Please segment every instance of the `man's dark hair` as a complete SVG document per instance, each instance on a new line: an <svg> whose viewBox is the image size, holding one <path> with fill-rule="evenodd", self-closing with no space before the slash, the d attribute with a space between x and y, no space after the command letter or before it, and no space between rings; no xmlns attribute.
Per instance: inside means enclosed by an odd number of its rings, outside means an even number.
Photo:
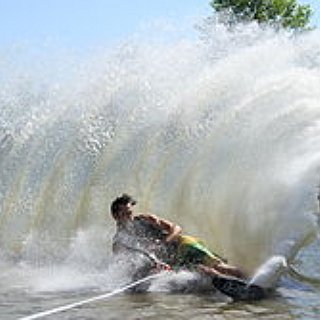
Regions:
<svg viewBox="0 0 320 320"><path fill-rule="evenodd" d="M124 193L119 197L118 197L112 202L111 207L111 215L112 213L113 217L117 217L117 213L121 205L127 205L129 202L131 205L135 205L136 203L136 201L129 195Z"/></svg>

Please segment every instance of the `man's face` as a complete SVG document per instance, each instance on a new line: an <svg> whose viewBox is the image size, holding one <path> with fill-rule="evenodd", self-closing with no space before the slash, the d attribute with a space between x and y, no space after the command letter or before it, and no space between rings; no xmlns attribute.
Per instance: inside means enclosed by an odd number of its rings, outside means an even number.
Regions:
<svg viewBox="0 0 320 320"><path fill-rule="evenodd" d="M131 218L133 214L133 207L131 203L126 203L128 204L123 204L119 205L118 210L118 215L117 213L118 219L116 220L126 220Z"/></svg>

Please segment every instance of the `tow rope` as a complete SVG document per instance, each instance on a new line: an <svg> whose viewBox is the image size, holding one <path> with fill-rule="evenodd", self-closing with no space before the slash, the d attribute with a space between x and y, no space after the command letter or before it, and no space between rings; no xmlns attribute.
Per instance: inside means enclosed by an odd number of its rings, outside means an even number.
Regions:
<svg viewBox="0 0 320 320"><path fill-rule="evenodd" d="M134 287L138 285L159 277L163 275L163 273L158 273L156 274L150 275L146 277L131 283L123 287L117 289L111 292L99 295L83 300L73 303L61 306L48 310L44 311L28 316L17 319L19 320L30 320L42 318L51 315L79 307L83 305L98 301L107 299L112 297Z"/></svg>

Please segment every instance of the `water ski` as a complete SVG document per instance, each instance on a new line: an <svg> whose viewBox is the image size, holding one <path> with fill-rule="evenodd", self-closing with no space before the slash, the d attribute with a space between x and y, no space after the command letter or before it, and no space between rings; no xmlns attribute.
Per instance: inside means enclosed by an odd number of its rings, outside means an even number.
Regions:
<svg viewBox="0 0 320 320"><path fill-rule="evenodd" d="M212 277L212 283L215 288L224 294L236 300L257 300L265 298L270 291L276 287L276 285L284 271L287 267L287 263L285 257L276 255L271 257L259 267L250 280L246 281L241 279L226 276Z"/></svg>
<svg viewBox="0 0 320 320"><path fill-rule="evenodd" d="M233 299L238 301L241 300L257 300L262 299L266 297L266 290L259 286L252 284L240 279L231 277L221 276L216 276L212 278L212 283L215 289Z"/></svg>

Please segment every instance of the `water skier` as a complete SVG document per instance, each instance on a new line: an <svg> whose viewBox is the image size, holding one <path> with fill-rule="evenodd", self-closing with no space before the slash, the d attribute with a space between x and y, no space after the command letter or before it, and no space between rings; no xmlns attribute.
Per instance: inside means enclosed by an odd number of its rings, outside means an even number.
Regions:
<svg viewBox="0 0 320 320"><path fill-rule="evenodd" d="M245 278L244 274L240 269L225 262L223 259L206 248L202 242L193 237L182 234L182 228L170 221L160 218L155 215L142 213L134 214L133 208L136 202L130 195L124 194L112 201L111 208L111 215L115 219L117 228L116 232L113 238L113 252L117 253L133 249L149 253L154 255L164 263L160 267L167 268L171 266L175 268L201 271L207 274L214 275L226 275L241 278Z"/></svg>

